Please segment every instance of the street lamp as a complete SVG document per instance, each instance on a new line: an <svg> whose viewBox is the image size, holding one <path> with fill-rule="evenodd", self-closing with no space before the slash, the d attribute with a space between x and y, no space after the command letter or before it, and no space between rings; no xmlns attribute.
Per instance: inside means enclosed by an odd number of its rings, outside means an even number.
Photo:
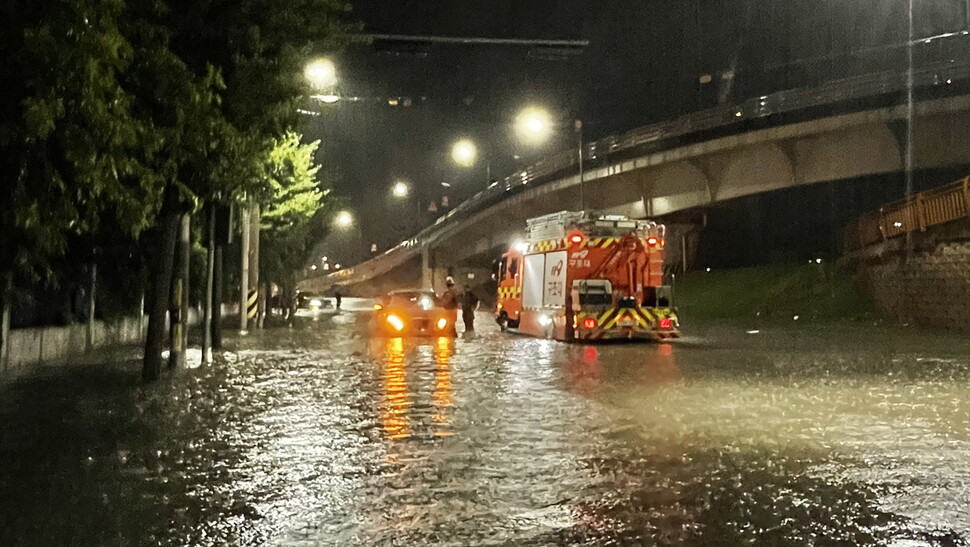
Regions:
<svg viewBox="0 0 970 547"><path fill-rule="evenodd" d="M397 181L392 188L392 193L394 197L399 198L404 198L408 196L410 190L409 186L406 182L402 181Z"/></svg>
<svg viewBox="0 0 970 547"><path fill-rule="evenodd" d="M514 125L515 131L519 139L525 144L534 145L540 144L546 141L549 137L552 131L553 127L552 119L548 111L540 107L531 106L524 109L516 116Z"/></svg>
<svg viewBox="0 0 970 547"><path fill-rule="evenodd" d="M535 145L545 141L552 133L554 126L553 120L547 110L536 106L531 106L522 110L517 116L515 122L515 130L520 140L527 144ZM580 204L580 209L585 211L585 205L583 151L584 146L583 135L583 124L581 120L575 119L572 124L577 140L577 145Z"/></svg>
<svg viewBox="0 0 970 547"><path fill-rule="evenodd" d="M455 142L452 147L451 154L453 161L459 165L465 167L471 167L476 162L477 156L477 148L472 140L464 138Z"/></svg>
<svg viewBox="0 0 970 547"><path fill-rule="evenodd" d="M324 58L319 58L307 64L304 70L304 75L314 88L319 89L326 89L334 87L337 82L336 68L334 64L331 60Z"/></svg>
<svg viewBox="0 0 970 547"><path fill-rule="evenodd" d="M337 214L335 219L335 223L338 227L342 228L346 228L351 226L354 222L353 215L348 211L342 211Z"/></svg>

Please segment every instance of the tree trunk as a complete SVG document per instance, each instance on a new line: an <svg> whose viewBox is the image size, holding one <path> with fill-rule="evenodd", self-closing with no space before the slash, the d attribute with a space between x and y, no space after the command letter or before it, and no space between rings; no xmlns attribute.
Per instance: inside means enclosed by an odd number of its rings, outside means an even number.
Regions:
<svg viewBox="0 0 970 547"><path fill-rule="evenodd" d="M183 213L179 218L179 228L178 247L175 254L178 267L174 273L171 295L170 322L171 349L168 366L170 370L185 367L188 333L189 293L190 249L190 238L191 222L190 215Z"/></svg>
<svg viewBox="0 0 970 547"><path fill-rule="evenodd" d="M0 278L0 370L7 371L9 366L10 340L10 325L12 289L12 272L9 271Z"/></svg>
<svg viewBox="0 0 970 547"><path fill-rule="evenodd" d="M202 340L202 361L207 364L212 362L213 303L215 248L215 208L211 204L206 208L205 237L207 251L205 297L203 305L204 310L202 324L203 335Z"/></svg>
<svg viewBox="0 0 970 547"><path fill-rule="evenodd" d="M152 381L159 379L162 365L162 352L166 335L165 318L168 308L176 242L178 232L180 215L173 191L168 189L165 202L159 216L159 221L153 247L158 253L149 259L149 288L148 321L143 362L143 380Z"/></svg>
<svg viewBox="0 0 970 547"><path fill-rule="evenodd" d="M97 264L96 260L92 260L89 271L87 312L86 325L86 344L88 351L94 347L94 329L97 281Z"/></svg>
<svg viewBox="0 0 970 547"><path fill-rule="evenodd" d="M213 281L213 294L212 307L213 311L212 330L212 349L217 350L222 347L221 324L222 320L221 309L222 305L223 283L223 246L217 243L215 247Z"/></svg>

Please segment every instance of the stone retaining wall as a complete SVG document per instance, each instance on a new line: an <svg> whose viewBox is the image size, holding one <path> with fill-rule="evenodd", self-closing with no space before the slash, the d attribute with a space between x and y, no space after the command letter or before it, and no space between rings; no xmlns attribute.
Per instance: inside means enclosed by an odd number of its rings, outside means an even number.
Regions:
<svg viewBox="0 0 970 547"><path fill-rule="evenodd" d="M10 330L8 362L4 364L0 358L0 371L20 369L34 365L67 363L91 349L113 345L142 343L148 320L147 316L124 318L114 322L94 321L93 342L89 347L87 343L87 325L82 323L63 327L43 327ZM223 304L222 309L222 317L227 318L238 314L238 304ZM198 325L201 320L201 313L195 308L189 310L188 321L190 326Z"/></svg>
<svg viewBox="0 0 970 547"><path fill-rule="evenodd" d="M913 235L912 252L907 252L905 238L894 238L877 249L869 249L846 259L855 264L856 279L860 286L873 300L878 311L888 318L904 323L923 325L970 332L970 222L960 221Z"/></svg>

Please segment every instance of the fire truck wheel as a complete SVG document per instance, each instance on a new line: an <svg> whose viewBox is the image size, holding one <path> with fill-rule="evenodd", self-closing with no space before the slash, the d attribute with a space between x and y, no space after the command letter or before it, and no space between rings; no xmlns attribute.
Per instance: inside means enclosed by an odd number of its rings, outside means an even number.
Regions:
<svg viewBox="0 0 970 547"><path fill-rule="evenodd" d="M500 330L504 332L508 329L508 325L509 321L507 315L503 312L496 320L496 321L500 327Z"/></svg>

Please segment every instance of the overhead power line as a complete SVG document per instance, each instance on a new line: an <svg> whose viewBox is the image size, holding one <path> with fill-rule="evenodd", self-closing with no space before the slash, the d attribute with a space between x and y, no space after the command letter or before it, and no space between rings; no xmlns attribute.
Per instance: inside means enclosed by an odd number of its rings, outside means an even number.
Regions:
<svg viewBox="0 0 970 547"><path fill-rule="evenodd" d="M375 41L431 43L470 45L528 46L533 47L553 47L582 48L589 45L589 40L560 40L538 39L499 38L477 37L458 37L415 35L381 34L374 34L369 36Z"/></svg>

